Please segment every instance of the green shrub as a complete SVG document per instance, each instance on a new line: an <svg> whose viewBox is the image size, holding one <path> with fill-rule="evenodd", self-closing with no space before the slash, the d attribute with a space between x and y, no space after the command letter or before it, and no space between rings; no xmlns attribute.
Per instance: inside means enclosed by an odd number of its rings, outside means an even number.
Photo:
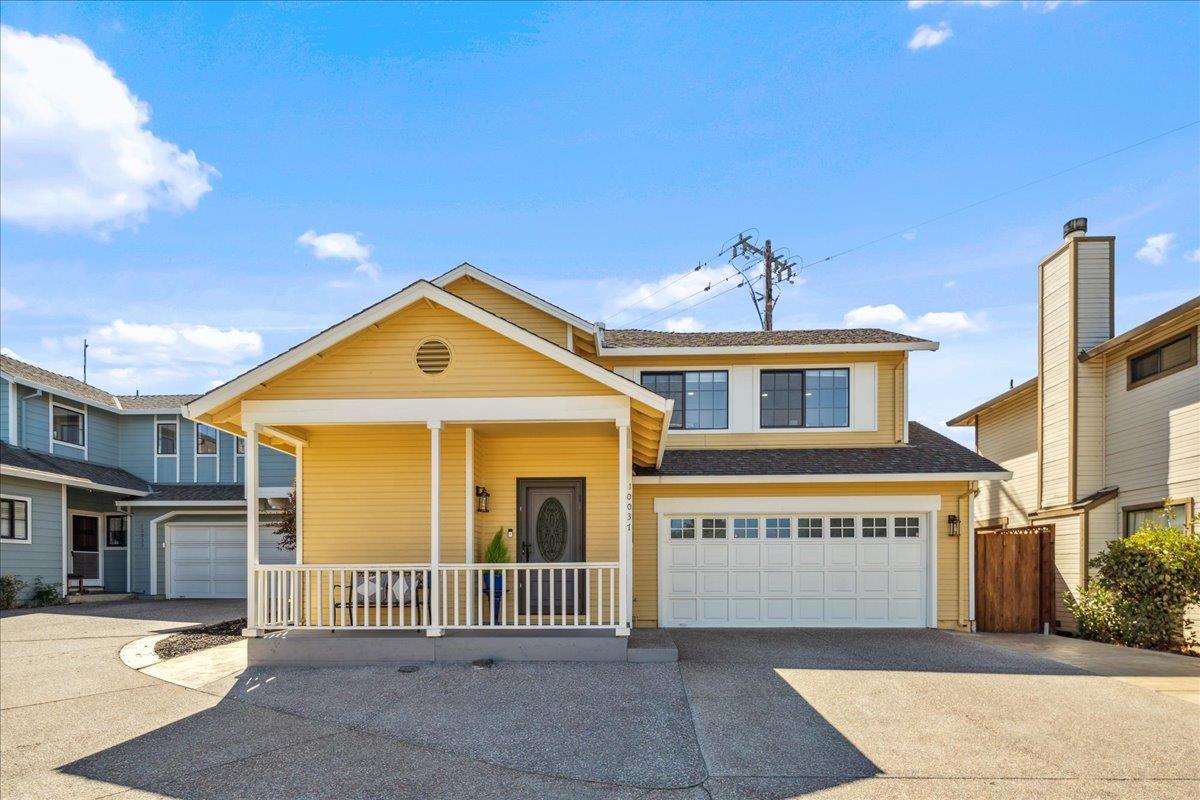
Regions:
<svg viewBox="0 0 1200 800"><path fill-rule="evenodd" d="M58 605L65 602L61 591L61 584L57 583L49 584L44 582L40 577L34 579L32 594L30 601L30 606L43 606Z"/></svg>
<svg viewBox="0 0 1200 800"><path fill-rule="evenodd" d="M26 583L18 577L11 575L2 575L0 578L0 609L6 610L16 607L21 591L25 588Z"/></svg>
<svg viewBox="0 0 1200 800"><path fill-rule="evenodd" d="M503 538L503 529L499 528L491 540L483 555L483 563L508 563L508 553L506 545Z"/></svg>
<svg viewBox="0 0 1200 800"><path fill-rule="evenodd" d="M1190 643L1186 625L1187 608L1200 602L1200 536L1168 526L1165 519L1146 523L1131 536L1114 541L1088 564L1098 572L1096 576L1077 598L1065 594L1066 602L1078 622L1080 636L1088 639L1151 649L1182 650Z"/></svg>

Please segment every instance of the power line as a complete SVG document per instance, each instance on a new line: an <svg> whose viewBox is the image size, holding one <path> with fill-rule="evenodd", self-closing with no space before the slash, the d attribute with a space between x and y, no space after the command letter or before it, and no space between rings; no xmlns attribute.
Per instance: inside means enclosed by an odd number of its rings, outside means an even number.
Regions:
<svg viewBox="0 0 1200 800"><path fill-rule="evenodd" d="M808 263L801 267L802 270L837 258L957 214L1076 170L1194 126L1200 124L1200 120L1194 120L1188 123L1092 158L992 195L980 200L967 204L917 223Z"/></svg>
<svg viewBox="0 0 1200 800"><path fill-rule="evenodd" d="M746 279L742 282L714 294L710 295L687 307L664 315L663 319L671 316L676 313L681 313L691 311L699 306L723 296L740 288L744 285L749 285L751 291L754 291L754 285L763 280L763 276L761 274L752 279ZM660 319L654 321L654 325L663 320ZM659 313L663 310L661 309L655 313Z"/></svg>
<svg viewBox="0 0 1200 800"><path fill-rule="evenodd" d="M710 282L704 287L698 290L678 299L667 305L650 311L635 319L625 324L631 326L642 320L659 314L689 299L698 295L709 291L714 287L727 282L735 277L741 277L746 281L745 277L736 266L729 264L735 271L726 277L715 282ZM738 288L744 284L739 283L738 286L732 288Z"/></svg>

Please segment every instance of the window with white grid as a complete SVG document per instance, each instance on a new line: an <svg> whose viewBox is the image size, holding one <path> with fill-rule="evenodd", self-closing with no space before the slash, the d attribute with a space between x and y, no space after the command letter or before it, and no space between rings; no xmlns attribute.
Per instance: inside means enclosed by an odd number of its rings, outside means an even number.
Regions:
<svg viewBox="0 0 1200 800"><path fill-rule="evenodd" d="M701 538L706 539L727 539L727 520L723 518L702 518L701 534Z"/></svg>
<svg viewBox="0 0 1200 800"><path fill-rule="evenodd" d="M887 538L887 518L883 517L864 517L862 520L862 534L863 538Z"/></svg>
<svg viewBox="0 0 1200 800"><path fill-rule="evenodd" d="M670 538L675 539L695 539L695 521L691 518L677 518L670 520Z"/></svg>
<svg viewBox="0 0 1200 800"><path fill-rule="evenodd" d="M770 539L788 539L791 535L791 522L790 518L782 517L784 518L767 518L765 521L765 538Z"/></svg>
<svg viewBox="0 0 1200 800"><path fill-rule="evenodd" d="M854 538L855 534L855 520L851 517L831 517L829 521L830 538Z"/></svg>
<svg viewBox="0 0 1200 800"><path fill-rule="evenodd" d="M759 535L759 520L756 518L734 518L734 539L757 539Z"/></svg>
<svg viewBox="0 0 1200 800"><path fill-rule="evenodd" d="M797 528L797 538L822 538L823 534L823 522L822 518L816 517L801 517L796 520Z"/></svg>
<svg viewBox="0 0 1200 800"><path fill-rule="evenodd" d="M898 538L915 538L919 537L920 530L919 517L911 516L895 517L893 521L894 525L894 536Z"/></svg>

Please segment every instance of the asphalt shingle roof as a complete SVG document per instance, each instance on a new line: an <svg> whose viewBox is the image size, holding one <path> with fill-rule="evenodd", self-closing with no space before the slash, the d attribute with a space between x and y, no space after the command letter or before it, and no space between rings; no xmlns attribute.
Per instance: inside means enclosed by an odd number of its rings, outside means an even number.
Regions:
<svg viewBox="0 0 1200 800"><path fill-rule="evenodd" d="M196 394L142 394L140 395L116 395L122 408L129 410L177 408L201 396Z"/></svg>
<svg viewBox="0 0 1200 800"><path fill-rule="evenodd" d="M906 446L882 447L849 447L667 450L659 469L635 467L637 475L660 476L821 475L866 474L1003 472L1003 468L952 440L920 424L909 422L910 443Z"/></svg>
<svg viewBox="0 0 1200 800"><path fill-rule="evenodd" d="M154 502L170 501L175 502L228 502L234 505L245 501L245 487L241 484L151 484L151 493L143 497L136 498L137 501Z"/></svg>
<svg viewBox="0 0 1200 800"><path fill-rule="evenodd" d="M140 492L148 491L151 487L147 482L120 468L35 451L10 445L6 442L0 441L0 464L8 466L48 473L92 482L92 483Z"/></svg>
<svg viewBox="0 0 1200 800"><path fill-rule="evenodd" d="M112 394L72 377L53 372L6 355L0 355L0 369L17 379L23 379L87 399L110 408L119 408L119 405Z"/></svg>
<svg viewBox="0 0 1200 800"><path fill-rule="evenodd" d="M849 328L843 329L726 331L676 332L636 329L607 329L603 335L604 347L706 347L729 346L789 346L867 344L925 343L929 340L875 328Z"/></svg>

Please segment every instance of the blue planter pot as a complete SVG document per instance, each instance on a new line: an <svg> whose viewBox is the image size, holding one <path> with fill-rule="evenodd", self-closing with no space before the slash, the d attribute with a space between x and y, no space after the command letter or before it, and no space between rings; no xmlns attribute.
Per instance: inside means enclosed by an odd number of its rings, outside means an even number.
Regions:
<svg viewBox="0 0 1200 800"><path fill-rule="evenodd" d="M503 598L504 590L504 574L497 572L484 572L482 575L483 589L484 593L490 596L492 604L492 624L496 624L500 617L500 609Z"/></svg>

